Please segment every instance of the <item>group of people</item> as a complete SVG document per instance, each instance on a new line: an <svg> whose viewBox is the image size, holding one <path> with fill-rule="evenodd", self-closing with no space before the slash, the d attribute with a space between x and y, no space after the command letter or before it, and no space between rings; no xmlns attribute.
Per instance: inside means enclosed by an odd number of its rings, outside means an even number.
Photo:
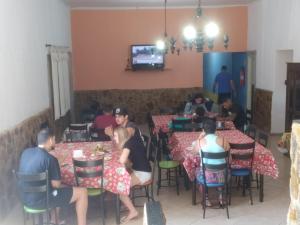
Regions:
<svg viewBox="0 0 300 225"><path fill-rule="evenodd" d="M88 198L87 189L82 187L66 187L61 184L61 175L58 160L50 152L55 148L55 138L51 129L47 127L43 127L39 132L37 136L37 142L38 146L32 148L28 148L23 151L20 158L19 172L25 174L34 174L48 171L49 187L48 206L52 209L51 218L51 222L55 224L61 224L65 223L54 215L59 215L59 209L73 203L76 205L77 221L78 225L86 225L86 216L88 204ZM147 158L146 149L142 138L141 133L136 125L128 119L128 113L126 108L119 107L114 110L113 116L107 109L107 114L103 115L104 117L95 120L95 125L106 124L105 130L105 134L111 138L116 144L120 152L119 162L125 166L130 165L131 182L131 186L140 185L150 181L152 177L151 174L152 169L150 163ZM33 193L27 193L22 195L22 199L25 205L32 208L42 209L46 208L47 199L45 195ZM128 209L128 215L121 220L122 223L126 223L139 215L128 195L120 195L120 199ZM24 182L19 182L20 189L24 188L27 184Z"/></svg>

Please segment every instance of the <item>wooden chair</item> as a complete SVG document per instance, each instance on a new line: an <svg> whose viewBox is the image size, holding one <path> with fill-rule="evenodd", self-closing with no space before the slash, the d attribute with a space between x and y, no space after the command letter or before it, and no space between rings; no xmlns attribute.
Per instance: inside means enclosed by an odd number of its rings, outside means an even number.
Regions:
<svg viewBox="0 0 300 225"><path fill-rule="evenodd" d="M89 140L89 133L87 128L87 124L70 124L69 127L69 131L66 132L66 141L69 142L84 142Z"/></svg>
<svg viewBox="0 0 300 225"><path fill-rule="evenodd" d="M247 161L249 165L250 166L248 166L244 168L235 168L231 166L231 177L239 177L243 178L243 195L245 195L245 190L247 186L248 191L249 190L251 205L253 205L252 191L251 189L252 171L254 152L255 146L255 142L250 142L252 143L234 144L230 143L230 152L232 159L232 161L236 160L243 161ZM232 182L230 182L229 201L229 205L231 202L231 198ZM240 152L242 151L243 153Z"/></svg>
<svg viewBox="0 0 300 225"><path fill-rule="evenodd" d="M208 196L208 188L217 188L221 189L222 201L222 206L227 208L226 209L227 217L229 220L228 198L228 160L229 152L227 151L218 153L214 153L206 152L201 151L202 171L202 176L198 177L197 176L197 181L203 188L202 198L203 214L203 218L205 218L206 206L207 208L206 201L206 196ZM223 173L224 178L224 182L209 182L206 178L206 174L209 173L213 173L211 172L215 173L219 172ZM220 164L214 164L207 160L219 160L223 158L225 162ZM224 197L225 194L225 199Z"/></svg>

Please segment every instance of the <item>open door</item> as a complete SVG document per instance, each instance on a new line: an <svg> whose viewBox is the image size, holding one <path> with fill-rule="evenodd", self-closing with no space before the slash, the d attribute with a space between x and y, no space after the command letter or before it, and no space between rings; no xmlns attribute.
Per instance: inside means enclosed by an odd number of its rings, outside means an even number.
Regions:
<svg viewBox="0 0 300 225"><path fill-rule="evenodd" d="M286 86L287 84L286 93L286 119L285 130L290 133L291 129L292 121L296 119L300 119L300 63L288 63L287 68L287 77Z"/></svg>

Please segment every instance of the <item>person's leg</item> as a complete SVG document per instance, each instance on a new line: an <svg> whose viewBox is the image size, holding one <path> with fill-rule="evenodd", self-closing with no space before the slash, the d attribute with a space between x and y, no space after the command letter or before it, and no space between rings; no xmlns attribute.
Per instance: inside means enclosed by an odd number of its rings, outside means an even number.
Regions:
<svg viewBox="0 0 300 225"><path fill-rule="evenodd" d="M70 202L71 203L75 202L76 206L77 222L78 225L86 225L86 216L88 204L88 200L87 189L85 188L73 187L73 194L71 199Z"/></svg>
<svg viewBox="0 0 300 225"><path fill-rule="evenodd" d="M129 197L130 196L125 195L121 195L120 193L120 199L124 205L128 208L129 212L125 219L121 222L126 222L138 216L138 213Z"/></svg>

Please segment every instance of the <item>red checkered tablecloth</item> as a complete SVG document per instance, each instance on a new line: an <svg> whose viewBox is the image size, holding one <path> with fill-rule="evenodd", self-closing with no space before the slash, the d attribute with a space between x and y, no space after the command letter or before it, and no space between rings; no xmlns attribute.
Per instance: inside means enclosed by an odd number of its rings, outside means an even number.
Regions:
<svg viewBox="0 0 300 225"><path fill-rule="evenodd" d="M200 164L200 158L199 153L195 153L191 151L192 147L192 142L196 140L199 136L200 132L175 132L171 137L169 141L172 150L171 152L173 159L181 162L186 170L188 175L191 180L194 180L195 178L196 171ZM270 150L257 143L256 143L254 155L253 167L253 171L259 174L270 176L277 179L279 173L278 168L273 155ZM225 130L223 131L217 131L217 135L223 137L230 143L248 143L254 140L252 139L238 130ZM231 164L236 167L244 167L242 160L238 162L236 161Z"/></svg>
<svg viewBox="0 0 300 225"><path fill-rule="evenodd" d="M119 152L113 149L112 142L103 142L103 148L108 151L105 153L104 168L103 185L105 190L115 193L129 195L131 178L125 167L118 161L119 157ZM75 181L73 165L72 160L74 150L82 150L84 157L82 160L96 159L98 157L92 152L100 142L79 142L77 143L60 143L55 145L55 150L50 153L59 159L62 178L62 183L71 186L75 186ZM80 182L82 187L95 188L100 188L100 183L98 178L85 178Z"/></svg>
<svg viewBox="0 0 300 225"><path fill-rule="evenodd" d="M174 119L178 117L177 115L155 115L157 116L152 116L152 120L154 124L154 133L156 133L157 134L160 130L165 133L169 132L169 126L168 126L170 122ZM228 129L235 129L235 127L232 121L225 121L225 128ZM188 115L189 118L191 118L191 115Z"/></svg>

